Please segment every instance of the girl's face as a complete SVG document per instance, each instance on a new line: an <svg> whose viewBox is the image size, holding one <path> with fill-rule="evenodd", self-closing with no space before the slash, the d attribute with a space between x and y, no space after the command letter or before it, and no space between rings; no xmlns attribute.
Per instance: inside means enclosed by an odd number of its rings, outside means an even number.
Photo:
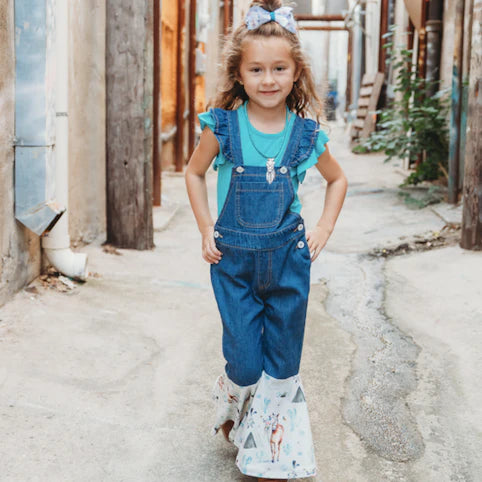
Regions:
<svg viewBox="0 0 482 482"><path fill-rule="evenodd" d="M295 63L291 55L291 48L288 40L280 37L264 37L260 36L244 40L243 51L239 71L239 75L250 101L265 109L275 109L285 105L286 99L292 90L293 84L297 79L298 75Z"/></svg>

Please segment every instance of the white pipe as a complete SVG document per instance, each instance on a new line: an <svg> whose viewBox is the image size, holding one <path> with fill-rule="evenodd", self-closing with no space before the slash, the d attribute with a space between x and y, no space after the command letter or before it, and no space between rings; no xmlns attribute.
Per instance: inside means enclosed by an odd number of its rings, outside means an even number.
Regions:
<svg viewBox="0 0 482 482"><path fill-rule="evenodd" d="M68 0L55 0L56 57L56 88L55 93L56 108L55 177L56 199L59 205L64 206L66 210L52 230L42 238L42 245L49 261L58 271L69 277L84 280L87 276L87 255L83 253L74 253L70 248L70 238L68 230L68 165L69 161L68 150L68 60L69 45L68 26L69 21L68 12Z"/></svg>

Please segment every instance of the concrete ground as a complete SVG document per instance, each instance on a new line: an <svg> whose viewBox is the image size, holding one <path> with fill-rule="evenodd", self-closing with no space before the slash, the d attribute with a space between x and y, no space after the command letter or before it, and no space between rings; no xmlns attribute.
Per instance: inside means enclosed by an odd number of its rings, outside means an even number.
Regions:
<svg viewBox="0 0 482 482"><path fill-rule="evenodd" d="M147 252L104 250L99 242L81 249L89 254L90 279L62 293L58 279L37 280L0 310L0 481L249 481L234 466L235 450L220 437L210 437L212 414L210 390L222 367L220 322L209 282L209 267L200 257L200 240L180 175L166 174L163 180L164 206L155 210L155 249ZM482 481L482 417L480 384L482 329L482 253L463 251L456 244L389 257L373 255L404 243L421 247L421 240L439 236L447 222L460 222L460 210L443 204L418 210L409 210L396 187L404 179L400 168L377 155L353 156L345 146L346 132L333 126L331 149L347 173L350 187L336 230L312 269L312 284L301 373L309 406L318 466L316 481ZM300 192L308 228L320 216L324 190L321 177L313 168ZM214 211L215 175L207 177Z"/></svg>

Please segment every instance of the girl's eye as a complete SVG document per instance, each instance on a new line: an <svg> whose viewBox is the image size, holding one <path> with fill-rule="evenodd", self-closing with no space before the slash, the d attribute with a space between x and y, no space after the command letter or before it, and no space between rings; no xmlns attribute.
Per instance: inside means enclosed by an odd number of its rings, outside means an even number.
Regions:
<svg viewBox="0 0 482 482"><path fill-rule="evenodd" d="M278 71L282 71L286 69L287 68L283 66L279 66L274 70Z"/></svg>
<svg viewBox="0 0 482 482"><path fill-rule="evenodd" d="M261 69L256 67L257 68L253 68L252 67L251 72L258 73L262 70Z"/></svg>

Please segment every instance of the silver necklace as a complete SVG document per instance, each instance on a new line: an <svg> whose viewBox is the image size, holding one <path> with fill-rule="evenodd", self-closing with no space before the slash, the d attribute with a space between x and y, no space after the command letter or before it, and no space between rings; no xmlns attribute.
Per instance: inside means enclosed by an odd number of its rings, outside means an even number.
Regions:
<svg viewBox="0 0 482 482"><path fill-rule="evenodd" d="M247 119L248 131L248 135L252 145L257 152L264 158L266 158L266 179L269 185L274 181L275 177L275 160L281 152L285 144L286 137L288 129L287 128L291 113L287 111L286 115L283 138L280 147L278 151L274 156L270 157L260 151L255 144L251 134L251 124L248 116L247 109L245 106L245 112Z"/></svg>

